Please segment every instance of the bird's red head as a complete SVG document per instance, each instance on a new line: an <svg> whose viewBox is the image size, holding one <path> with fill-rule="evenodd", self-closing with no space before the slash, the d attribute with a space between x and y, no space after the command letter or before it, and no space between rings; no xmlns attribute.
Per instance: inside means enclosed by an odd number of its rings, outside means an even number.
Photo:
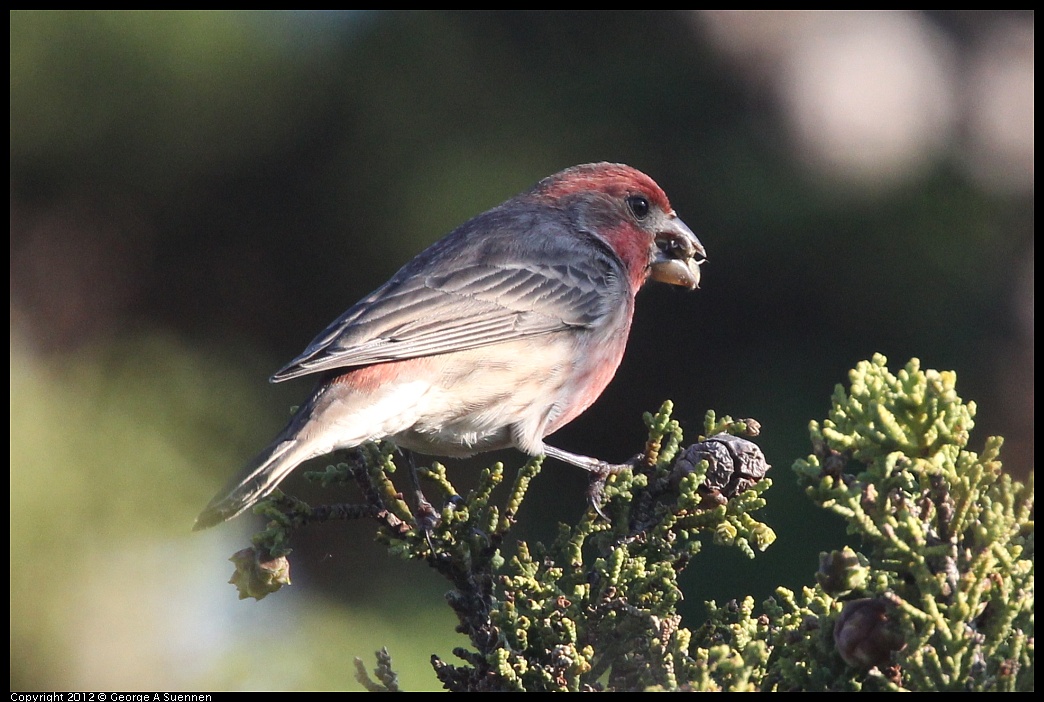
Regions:
<svg viewBox="0 0 1044 702"><path fill-rule="evenodd" d="M536 186L536 190L547 198L561 200L578 193L600 192L614 199L623 199L630 195L644 195L653 204L666 213L674 214L666 195L652 178L640 171L624 164L604 163L594 163L575 166L541 180Z"/></svg>
<svg viewBox="0 0 1044 702"><path fill-rule="evenodd" d="M699 266L706 258L705 252L699 240L675 214L665 193L649 176L627 165L610 163L594 163L572 167L541 180L529 194L551 206L573 208L573 213L582 229L595 233L618 255L628 271L633 294L650 278L690 288L698 287L700 277Z"/></svg>

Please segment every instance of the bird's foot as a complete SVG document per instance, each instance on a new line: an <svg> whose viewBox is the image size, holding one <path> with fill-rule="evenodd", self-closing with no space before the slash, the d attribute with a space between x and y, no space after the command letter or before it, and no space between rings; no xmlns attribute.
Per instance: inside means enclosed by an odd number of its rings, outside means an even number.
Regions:
<svg viewBox="0 0 1044 702"><path fill-rule="evenodd" d="M421 488L415 456L412 451L405 451L415 504L414 515L416 527L422 532L433 557L437 553L432 537L432 532L441 522L441 515L426 498Z"/></svg>
<svg viewBox="0 0 1044 702"><path fill-rule="evenodd" d="M587 492L588 501L598 516L607 521L611 521L602 508L605 503L605 489L607 481L610 476L629 471L639 464L643 458L643 454L639 454L622 464L610 464L602 461L595 469L590 470L591 478Z"/></svg>
<svg viewBox="0 0 1044 702"><path fill-rule="evenodd" d="M607 479L611 473L607 470L596 472L591 472L591 477L587 491L587 498L590 505L597 515L606 521L611 521L601 508L604 503L604 493Z"/></svg>
<svg viewBox="0 0 1044 702"><path fill-rule="evenodd" d="M432 535L433 530L441 523L441 516L432 506L419 489L415 491L416 508L414 512L416 526L423 534L433 556L437 553L433 542Z"/></svg>
<svg viewBox="0 0 1044 702"><path fill-rule="evenodd" d="M611 464L605 461L576 454L545 445L544 453L548 456L576 466L588 471L591 475L591 481L587 490L588 501L599 516L610 521L603 511L605 485L609 476L629 471L639 464L644 458L644 454L639 454L622 464Z"/></svg>

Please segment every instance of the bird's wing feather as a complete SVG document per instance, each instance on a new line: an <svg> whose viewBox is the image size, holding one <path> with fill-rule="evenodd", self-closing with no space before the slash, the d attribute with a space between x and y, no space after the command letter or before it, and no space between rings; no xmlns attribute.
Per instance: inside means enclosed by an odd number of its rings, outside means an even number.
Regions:
<svg viewBox="0 0 1044 702"><path fill-rule="evenodd" d="M274 382L314 373L468 349L573 328L593 326L619 305L627 289L619 258L596 236L571 231L564 237L561 231L529 232L523 236L542 243L535 252L530 247L521 256L517 221L488 234L491 222L471 221L418 256L384 285L355 305L320 334L299 357L271 377ZM468 232L477 227L487 232L478 246ZM568 226L564 223L544 223L540 229Z"/></svg>

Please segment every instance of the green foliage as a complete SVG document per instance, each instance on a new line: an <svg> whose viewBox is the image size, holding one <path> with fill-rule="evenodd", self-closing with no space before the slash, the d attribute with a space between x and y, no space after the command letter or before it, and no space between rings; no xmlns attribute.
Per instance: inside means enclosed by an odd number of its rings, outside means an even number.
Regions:
<svg viewBox="0 0 1044 702"><path fill-rule="evenodd" d="M811 500L845 518L858 547L822 556L816 585L796 593L781 588L755 620L751 601L715 609L702 639L727 642L727 648L707 648L723 658L745 655L752 663L759 690L1029 690L1033 688L1033 486L1018 484L1000 471L1000 438L988 438L981 456L966 450L975 411L974 403L963 403L955 392L955 373L921 370L915 358L894 376L887 370L885 358L879 355L850 372L850 389L837 386L828 419L810 424L814 453L793 465ZM758 656L747 655L753 644Z"/></svg>
<svg viewBox="0 0 1044 702"><path fill-rule="evenodd" d="M356 678L369 692L400 692L398 677L392 669L392 660L387 648L383 648L376 653L378 664L374 671L374 673L378 680L374 681L365 670L365 665L359 657L355 659L357 673Z"/></svg>
<svg viewBox="0 0 1044 702"><path fill-rule="evenodd" d="M273 520L256 538L251 559L241 555L237 562L249 570L287 555L289 532L305 523L333 518L373 517L381 523L378 537L396 556L426 560L454 585L447 598L472 646L454 651L463 665L432 658L438 678L450 690L575 690L673 688L686 684L696 663L688 655L691 633L682 627L677 607L683 596L677 578L707 540L734 546L752 556L776 539L772 530L751 515L765 504L761 495L772 483L761 478L768 467L756 446L740 449L731 444L722 457L705 459L693 448L681 453L682 433L667 402L656 415L645 415L650 436L641 460L630 470L611 475L592 494L593 503L574 527L560 526L558 537L550 545L517 542L512 556L503 555L503 543L532 478L540 471L541 459L531 460L520 469L501 508L492 499L505 474L500 463L483 472L476 488L460 497L438 463L420 472L438 491L442 506L427 532L391 480L397 469L393 447L368 445L352 459L311 477L322 482L355 482L367 504L313 508L281 495L258 508ZM264 585L241 596L263 597L273 590L264 572L237 576L236 582ZM708 428L746 431L753 424L708 416ZM732 495L727 479L733 455L747 489ZM719 477L720 488L707 489L704 478L711 467ZM416 510L430 509L418 501Z"/></svg>
<svg viewBox="0 0 1044 702"><path fill-rule="evenodd" d="M955 374L921 370L915 359L893 376L880 355L850 373L850 390L837 387L828 419L811 423L813 454L793 465L811 500L846 519L856 544L822 556L813 585L794 592L781 587L758 611L752 598L711 606L709 620L693 633L680 625L678 575L700 552L705 540L736 547L751 557L771 544L776 534L752 515L764 505L766 462L755 444L731 434L757 435L757 422L708 415L702 440L682 451L682 433L667 402L656 415L645 415L650 438L632 470L615 473L592 490L593 503L575 526L562 525L551 544L518 542L512 555L504 555L504 540L541 460L528 461L519 471L501 508L492 499L505 474L501 463L489 468L469 495L459 497L439 463L421 472L438 490L442 506L437 512L420 496L412 509L392 482L396 467L393 447L367 446L352 459L313 477L324 482L356 482L366 504L313 508L282 496L262 507L274 520L255 541L256 554L240 562L268 564L288 554L288 533L301 524L333 518L373 517L380 522L379 539L403 558L426 560L453 584L447 598L471 644L453 651L462 664L431 658L444 687L458 691L707 690L745 691L1028 690L1033 687L1033 490L1002 474L998 457L1001 439L990 438L981 456L965 450L976 407L955 395ZM360 667L360 680L370 689L394 689L389 656L380 654L375 684ZM272 590L269 577L255 596Z"/></svg>

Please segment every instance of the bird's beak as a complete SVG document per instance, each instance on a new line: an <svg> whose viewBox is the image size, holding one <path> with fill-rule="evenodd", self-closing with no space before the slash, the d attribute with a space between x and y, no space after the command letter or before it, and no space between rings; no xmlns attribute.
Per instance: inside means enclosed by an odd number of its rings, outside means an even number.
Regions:
<svg viewBox="0 0 1044 702"><path fill-rule="evenodd" d="M650 271L651 279L662 282L694 289L699 287L700 277L700 265L706 261L706 252L700 241L684 223L675 216L671 216L655 236L656 249Z"/></svg>

